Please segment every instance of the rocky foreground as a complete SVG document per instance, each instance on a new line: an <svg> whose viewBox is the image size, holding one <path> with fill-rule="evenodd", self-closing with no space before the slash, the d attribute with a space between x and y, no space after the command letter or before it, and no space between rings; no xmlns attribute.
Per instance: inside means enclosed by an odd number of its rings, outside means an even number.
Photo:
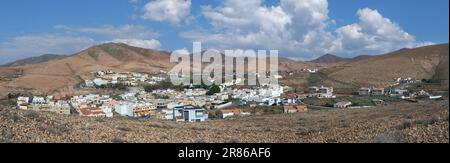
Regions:
<svg viewBox="0 0 450 163"><path fill-rule="evenodd" d="M73 115L67 116L25 111L4 107L0 111L0 142L7 143L32 143L36 142L77 143L122 143L126 142L135 143L208 143L212 142L223 143L231 142L250 143L374 143L449 143L449 100L439 101L425 101L417 103L400 102L385 106L369 109L339 110L322 110L312 111L308 113L263 115L224 120L217 120L201 123L178 123L152 120L148 121L118 117L111 119L86 118Z"/></svg>

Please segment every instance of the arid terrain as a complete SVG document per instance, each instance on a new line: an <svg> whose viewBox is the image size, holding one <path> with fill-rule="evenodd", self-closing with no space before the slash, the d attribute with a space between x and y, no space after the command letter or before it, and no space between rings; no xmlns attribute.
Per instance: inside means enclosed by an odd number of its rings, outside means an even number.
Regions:
<svg viewBox="0 0 450 163"><path fill-rule="evenodd" d="M124 142L141 143L161 143L168 142L173 143L214 142L223 143L227 142L284 143L408 143L449 143L449 102L447 97L445 100L435 101L421 101L417 103L401 102L390 105L367 109L333 110L313 110L308 113L259 115L223 120L216 120L200 123L179 123L151 120L146 121L121 117L109 119L86 118L73 115L69 116L55 115L50 113L23 111L2 107L0 111L0 142L73 142L80 143L89 142L93 143L108 142L119 143Z"/></svg>
<svg viewBox="0 0 450 163"><path fill-rule="evenodd" d="M137 48L122 44L115 44L111 43L94 46L78 53L61 59L50 60L46 62L35 64L28 64L16 66L4 67L0 67L0 98L11 92L30 92L38 94L52 93L61 91L70 92L75 92L74 87L85 79L91 78L93 72L101 70L127 71L146 72L159 72L159 70L166 70L174 65L169 62L169 53L146 49ZM17 74L20 71L20 75L13 76L13 74Z"/></svg>
<svg viewBox="0 0 450 163"><path fill-rule="evenodd" d="M413 77L418 80L435 78L434 79L442 82L442 90L448 90L448 53L448 44L443 44L410 49L404 49L390 53L371 57L365 56L361 56L349 59L339 58L329 54L310 62L300 61L296 61L285 58L279 58L279 70L284 78L280 80L281 83L290 86L304 88L312 78L316 78L322 82L321 84L333 86L337 88L379 86L385 87L394 84L394 78L400 78ZM155 50L138 48L122 44L109 43L94 46L73 55L60 58L51 59L45 58L43 63L26 64L20 63L13 63L9 66L4 67L0 67L0 99L5 97L10 93L17 93L30 92L34 94L51 94L63 91L68 93L72 93L76 92L75 86L80 83L85 79L91 78L94 71L105 70L136 72L158 72L161 70L170 70L175 64L169 62L169 53ZM317 68L321 71L318 75L311 77L310 74L300 70L311 69ZM293 72L292 76L287 75Z"/></svg>
<svg viewBox="0 0 450 163"><path fill-rule="evenodd" d="M360 85L368 85L381 86L385 87L393 84L393 79L401 77L404 78L409 77L413 77L416 79L429 79L438 74L435 72L445 71L440 69L448 69L448 63L442 62L448 60L449 53L448 48L448 44L441 45L436 45L412 49L404 49L390 53L365 59L349 62L329 69L326 73L327 76L334 79ZM437 80L448 81L448 77L442 76Z"/></svg>
<svg viewBox="0 0 450 163"><path fill-rule="evenodd" d="M361 87L379 86L386 87L394 83L394 78L413 77L418 80L426 79L436 81L432 84L425 84L420 88L444 96L444 100L433 101L427 100L414 103L403 101L368 109L324 110L312 110L308 113L286 114L273 113L222 120L214 120L198 123L178 123L167 121L133 119L117 116L111 119L87 118L73 114L68 116L49 113L17 110L14 106L14 97L8 98L8 94L15 93L30 95L43 95L64 92L76 94L78 84L92 77L93 72L101 70L148 72L156 72L169 69L175 65L169 62L169 53L132 47L124 44L114 44L110 43L95 46L73 55L32 64L27 63L23 64L19 63L0 68L0 98L3 102L0 106L0 142L139 142L167 142L171 143L184 142L207 142L304 143L341 143L389 142L396 143L449 142L448 57L448 44L430 46L413 49L405 49L382 55L370 57L363 56L350 59L336 58L329 54L313 62L296 61L284 58L279 59L279 69L284 78L280 80L280 84L290 86L296 91L302 92L310 86L318 86L322 85L334 87L337 93L353 93ZM304 69L320 68L318 73L310 73Z"/></svg>

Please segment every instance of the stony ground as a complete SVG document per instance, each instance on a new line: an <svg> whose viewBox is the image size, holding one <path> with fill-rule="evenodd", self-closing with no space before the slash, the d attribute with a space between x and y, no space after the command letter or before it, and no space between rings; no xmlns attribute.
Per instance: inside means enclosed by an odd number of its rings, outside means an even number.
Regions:
<svg viewBox="0 0 450 163"><path fill-rule="evenodd" d="M280 143L367 143L449 143L449 100L439 101L424 101L417 103L400 102L386 106L369 109L313 111L309 113L264 115L224 120L217 120L201 123L177 123L161 121L143 121L121 117L110 119L84 118L74 115L67 116L16 110L4 106L0 112L0 142L46 142L81 143L85 142L98 143L108 142L119 143L125 142L164 143L214 142L221 143L231 142Z"/></svg>

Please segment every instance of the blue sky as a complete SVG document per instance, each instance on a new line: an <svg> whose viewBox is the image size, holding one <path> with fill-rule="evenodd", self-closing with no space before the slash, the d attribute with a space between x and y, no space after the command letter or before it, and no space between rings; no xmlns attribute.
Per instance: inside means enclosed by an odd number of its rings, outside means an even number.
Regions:
<svg viewBox="0 0 450 163"><path fill-rule="evenodd" d="M3 23L0 28L0 64L23 58L49 53L60 54L71 54L98 43L109 42L123 42L136 46L170 51L180 49L191 50L192 41L202 41L204 48L231 49L248 49L279 50L281 55L297 59L313 59L325 53L331 53L346 57L351 57L363 54L379 54L405 47L415 47L439 43L448 43L449 19L448 0L286 0L222 0L168 0L160 1L136 0L2 0L0 7L0 19Z"/></svg>

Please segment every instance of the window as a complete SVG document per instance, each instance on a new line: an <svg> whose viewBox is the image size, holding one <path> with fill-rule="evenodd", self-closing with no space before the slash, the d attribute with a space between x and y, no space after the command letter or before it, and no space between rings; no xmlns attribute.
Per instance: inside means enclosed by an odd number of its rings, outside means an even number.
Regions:
<svg viewBox="0 0 450 163"><path fill-rule="evenodd" d="M203 111L196 111L196 117L203 117Z"/></svg>

